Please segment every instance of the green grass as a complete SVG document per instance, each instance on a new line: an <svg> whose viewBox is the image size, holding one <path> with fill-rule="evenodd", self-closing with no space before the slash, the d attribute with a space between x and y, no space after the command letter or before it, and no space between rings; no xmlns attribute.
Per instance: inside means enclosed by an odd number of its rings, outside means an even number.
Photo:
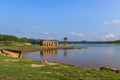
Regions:
<svg viewBox="0 0 120 80"><path fill-rule="evenodd" d="M0 44L1 45L3 46L0 46L0 49L10 49L17 50L26 51L39 50L40 48L40 46L38 45L25 45L25 43L23 42L12 42L8 45L3 45L3 43L1 41ZM5 42L4 41L4 43L5 43Z"/></svg>
<svg viewBox="0 0 120 80"><path fill-rule="evenodd" d="M16 50L27 51L31 51L43 49L73 49L77 47L75 46L65 46L51 47L45 47L38 45L40 44L34 45L25 45L25 43L23 42L14 42L2 41L4 42L0 42L0 50L1 48L6 49L11 49ZM7 44L7 45L6 46L6 44Z"/></svg>
<svg viewBox="0 0 120 80"><path fill-rule="evenodd" d="M81 68L70 65L65 64L57 63L53 65L48 64L44 62L32 61L32 60L16 58L11 58L6 56L0 55L0 80L119 80L120 78L120 74L114 72L108 71L103 70L103 71L92 69ZM40 67L34 67L30 66L33 64L39 65L43 65Z"/></svg>
<svg viewBox="0 0 120 80"><path fill-rule="evenodd" d="M1 55L0 56L0 80L119 80L120 78L120 74L110 71L91 69L81 68L70 65L58 63L54 64L56 65L51 65L47 63L43 62L33 61L28 59L14 58L9 57ZM10 45L5 46L1 46L0 48L14 49L25 50L37 50L35 49L46 48L44 47L40 47L39 45L35 45L27 46L23 43L18 43L16 42ZM61 46L58 48L65 48L63 49L70 48L74 48L70 46ZM32 67L33 65L37 65L39 67Z"/></svg>

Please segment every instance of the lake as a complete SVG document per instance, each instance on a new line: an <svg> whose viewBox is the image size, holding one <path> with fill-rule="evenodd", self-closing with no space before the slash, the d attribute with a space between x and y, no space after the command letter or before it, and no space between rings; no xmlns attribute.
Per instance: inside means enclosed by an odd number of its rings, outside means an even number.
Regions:
<svg viewBox="0 0 120 80"><path fill-rule="evenodd" d="M102 66L109 66L113 67L118 68L120 69L120 45L108 44L75 44L78 46L84 46L88 48L79 49L75 49L63 50L46 50L33 52L29 52L23 55L30 59L39 61L40 60L46 60L60 62L70 64L81 67L90 68L100 68Z"/></svg>

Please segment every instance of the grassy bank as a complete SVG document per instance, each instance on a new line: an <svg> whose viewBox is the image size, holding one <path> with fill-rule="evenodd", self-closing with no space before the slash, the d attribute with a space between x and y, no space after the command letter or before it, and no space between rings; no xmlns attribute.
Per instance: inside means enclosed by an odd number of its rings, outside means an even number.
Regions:
<svg viewBox="0 0 120 80"><path fill-rule="evenodd" d="M24 44L26 43L20 42L12 42L14 43L10 43L9 45L4 45L0 46L0 48L9 49L17 49L21 50L30 49L39 49L41 47L38 45L28 45L30 46L26 45ZM0 44L2 44L1 42Z"/></svg>
<svg viewBox="0 0 120 80"><path fill-rule="evenodd" d="M48 62L39 62L26 59L14 58L12 58L0 55L0 80L116 80L120 79L120 74L114 72L108 71L104 71L103 69L103 71L92 69L80 68L70 65L58 63Z"/></svg>
<svg viewBox="0 0 120 80"><path fill-rule="evenodd" d="M83 47L73 46L65 46L51 47L43 47L38 44L34 45L25 45L25 43L21 42L3 42L5 43L1 42L0 43L0 49L3 49L1 48L6 49L20 50L24 52L34 51L38 50L47 49L77 49L75 48L80 49Z"/></svg>
<svg viewBox="0 0 120 80"><path fill-rule="evenodd" d="M70 65L58 63L50 62L43 62L33 61L28 59L20 58L13 58L5 56L4 56L0 54L0 80L119 80L120 78L120 74L111 71L101 70L103 71L99 70L91 69L81 68ZM38 45L32 45L28 46L23 43L12 43L14 44L4 46L4 45L0 47L0 48L11 49L15 49L25 51L31 51L35 50L46 49L46 47L41 47ZM71 46L60 46L55 49L73 49L77 47ZM49 48L51 49L50 46Z"/></svg>

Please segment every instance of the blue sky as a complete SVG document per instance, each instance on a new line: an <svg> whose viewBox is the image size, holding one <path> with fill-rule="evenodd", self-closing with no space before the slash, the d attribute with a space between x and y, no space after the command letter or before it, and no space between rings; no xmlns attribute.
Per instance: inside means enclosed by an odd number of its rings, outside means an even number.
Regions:
<svg viewBox="0 0 120 80"><path fill-rule="evenodd" d="M120 39L120 0L0 0L0 34L5 34L14 35L19 37L23 37L39 39L54 39L63 40L63 36L67 36L69 40L79 40L79 41L83 40L87 40L91 41L92 40L96 41L105 40L116 40Z"/></svg>

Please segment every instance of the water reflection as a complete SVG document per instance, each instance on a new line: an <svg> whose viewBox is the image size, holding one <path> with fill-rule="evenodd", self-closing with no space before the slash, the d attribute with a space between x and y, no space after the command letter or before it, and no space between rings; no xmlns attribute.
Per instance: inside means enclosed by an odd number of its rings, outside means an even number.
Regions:
<svg viewBox="0 0 120 80"><path fill-rule="evenodd" d="M68 55L67 50L64 50L64 57L65 59Z"/></svg>
<svg viewBox="0 0 120 80"><path fill-rule="evenodd" d="M114 51L115 52L113 47L108 47L110 48L106 48L105 53L107 55L111 57L114 55Z"/></svg>
<svg viewBox="0 0 120 80"><path fill-rule="evenodd" d="M42 57L47 56L57 56L58 52L58 50L54 49L56 50L52 50L48 49L50 50L41 50L40 52L40 56L44 56ZM67 50L63 50L63 55L65 59L68 55L68 51Z"/></svg>
<svg viewBox="0 0 120 80"><path fill-rule="evenodd" d="M41 50L40 53L41 56L53 56L57 55L57 50Z"/></svg>
<svg viewBox="0 0 120 80"><path fill-rule="evenodd" d="M35 52L27 53L24 55L27 57L34 60L45 60L43 59L47 60L59 62L71 64L82 67L95 68L100 68L102 66L107 65L105 66L110 66L120 68L120 45L115 45L117 46L113 45L114 46L110 45L102 45L98 44L100 45L94 44L96 45L90 45L93 47L89 47L85 49L80 49L64 50L44 50Z"/></svg>

